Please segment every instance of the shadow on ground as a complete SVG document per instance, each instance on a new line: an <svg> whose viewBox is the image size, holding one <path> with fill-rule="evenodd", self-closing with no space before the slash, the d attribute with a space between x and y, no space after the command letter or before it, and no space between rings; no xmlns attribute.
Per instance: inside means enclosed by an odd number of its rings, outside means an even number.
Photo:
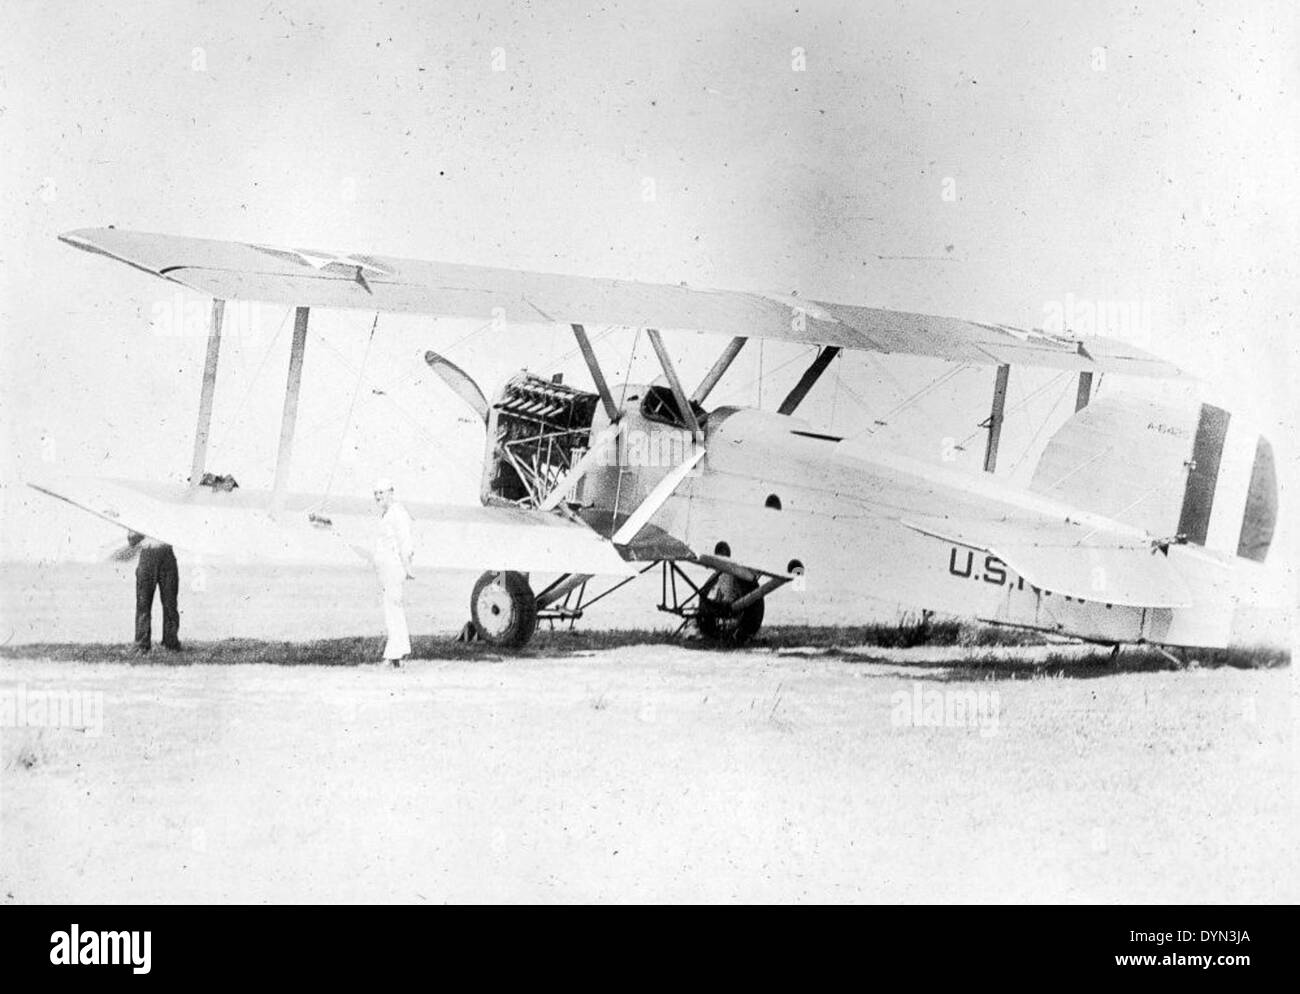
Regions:
<svg viewBox="0 0 1300 994"><path fill-rule="evenodd" d="M1019 654L1009 647L1004 654L996 650L942 658L927 658L922 654L903 658L871 655L869 649L832 649L824 651L781 653L783 657L795 655L813 658L838 659L850 664L889 664L889 670L880 675L897 676L900 669L913 670L929 679L941 682L995 681L1056 678L1085 679L1114 676L1119 674L1228 668L1248 670L1280 668L1291 664L1289 651L1260 646L1215 649L1173 650L1168 654L1151 646L1126 646L1116 655L1108 648L1090 651L1084 646L1071 645L1069 651L1047 649L1035 655Z"/></svg>

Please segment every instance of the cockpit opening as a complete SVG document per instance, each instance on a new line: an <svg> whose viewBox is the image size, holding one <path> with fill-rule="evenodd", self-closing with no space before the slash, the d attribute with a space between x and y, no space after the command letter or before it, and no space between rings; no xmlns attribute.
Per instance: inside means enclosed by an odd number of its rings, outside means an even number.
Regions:
<svg viewBox="0 0 1300 994"><path fill-rule="evenodd" d="M657 385L648 388L641 404L641 413L647 420L684 428L689 427L679 407L675 396L669 387ZM703 427L707 416L702 406L694 401L690 401L691 407L697 422Z"/></svg>

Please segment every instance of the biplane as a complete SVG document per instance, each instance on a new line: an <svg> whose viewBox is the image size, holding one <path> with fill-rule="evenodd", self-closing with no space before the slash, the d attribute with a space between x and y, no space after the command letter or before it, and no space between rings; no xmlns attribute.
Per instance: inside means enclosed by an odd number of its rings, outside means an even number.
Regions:
<svg viewBox="0 0 1300 994"><path fill-rule="evenodd" d="M568 325L590 374L589 390L526 370L511 378L490 402L468 374L434 351L423 358L486 425L480 507L406 500L422 567L480 571L469 605L475 632L496 645L523 646L543 619L576 620L613 589L658 568L661 607L713 639L743 641L760 630L766 601L788 585L834 584L854 595L1102 643L1221 647L1229 636L1236 571L1265 561L1278 515L1276 474L1269 442L1214 405L1092 395L1096 376L1175 377L1175 366L1115 339L1059 334L833 302L141 233L110 228L69 232L61 240L212 298L212 313L188 485L112 480L46 480L30 485L115 524L216 560L363 565L374 520L369 501L288 491L308 324L314 308L482 319L503 315L512 324ZM800 416L800 407L831 364L846 350L928 357L989 368L993 387L982 472L907 457L891 450L853 449ZM226 301L246 299L295 309L273 485L269 491L213 486L205 464ZM1027 487L995 475L1011 367L1020 365L1077 374L1076 411L1048 441ZM715 387L753 338L815 346L808 367L775 410L708 404ZM644 330L663 373L652 383L610 383L585 331L594 323ZM726 340L706 374L691 386L673 360L670 342L687 330Z"/></svg>

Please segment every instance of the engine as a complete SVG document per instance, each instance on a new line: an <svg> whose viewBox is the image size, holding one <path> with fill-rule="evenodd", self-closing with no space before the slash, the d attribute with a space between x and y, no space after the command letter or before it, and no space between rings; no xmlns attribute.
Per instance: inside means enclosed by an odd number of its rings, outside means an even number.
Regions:
<svg viewBox="0 0 1300 994"><path fill-rule="evenodd" d="M530 507L537 506L563 475L585 453L589 445L592 424L599 396L564 385L558 376L548 379L523 371L509 381L490 410L487 426L488 449L482 485L483 503L505 503Z"/></svg>

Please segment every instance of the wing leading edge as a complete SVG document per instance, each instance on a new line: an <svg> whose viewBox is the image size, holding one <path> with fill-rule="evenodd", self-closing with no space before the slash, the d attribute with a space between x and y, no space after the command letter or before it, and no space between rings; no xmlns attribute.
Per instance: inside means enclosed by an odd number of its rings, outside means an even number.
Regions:
<svg viewBox="0 0 1300 994"><path fill-rule="evenodd" d="M80 229L59 236L66 244L114 259L215 298L256 300L279 305L353 309L485 319L501 314L514 323L574 323L656 328L665 332L692 331L939 358L981 365L1021 365L1156 377L1180 376L1177 367L1117 340L1092 335L1080 340L952 318L740 291L713 290L306 249L294 249L110 229Z"/></svg>

